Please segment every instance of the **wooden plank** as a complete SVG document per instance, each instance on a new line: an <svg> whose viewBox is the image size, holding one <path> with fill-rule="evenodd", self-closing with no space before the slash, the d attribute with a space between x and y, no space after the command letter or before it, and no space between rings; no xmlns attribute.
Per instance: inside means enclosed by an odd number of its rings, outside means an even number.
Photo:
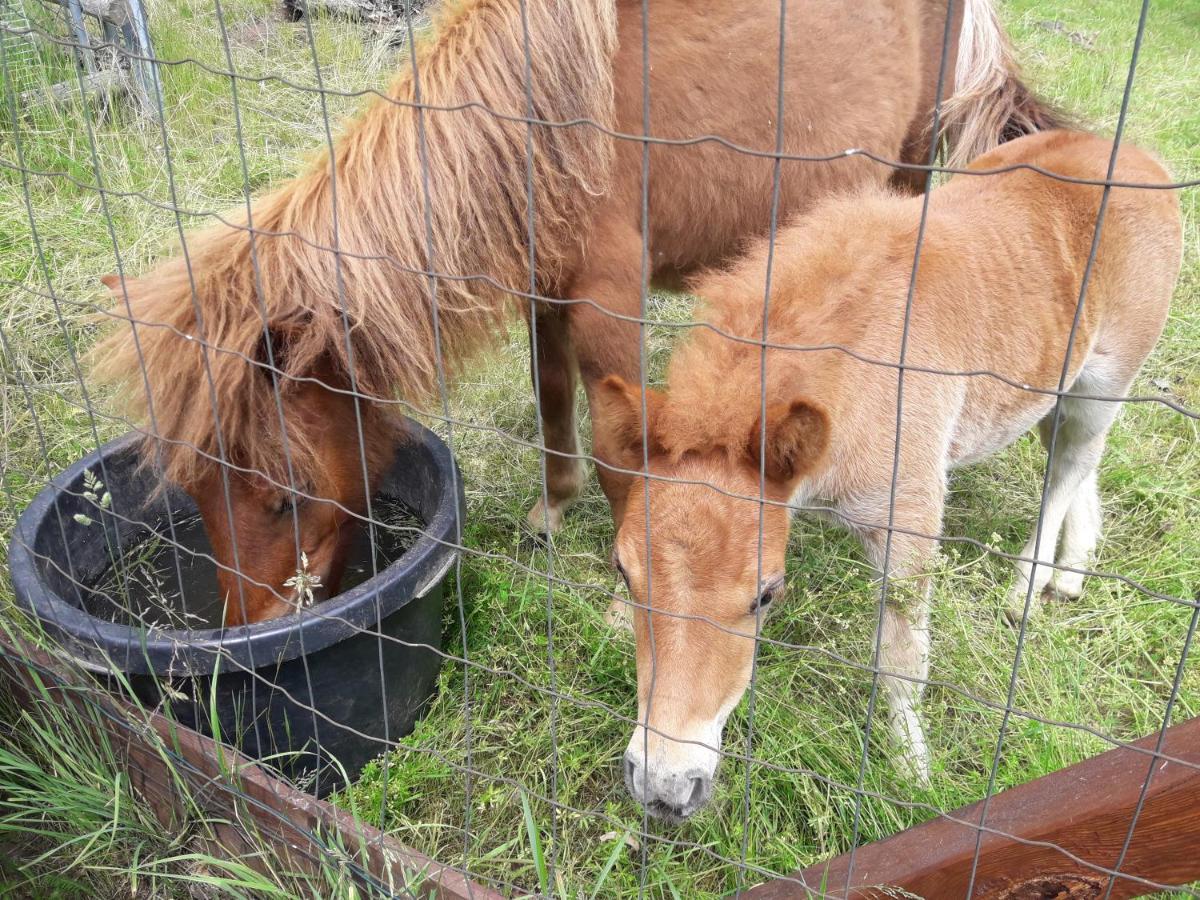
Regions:
<svg viewBox="0 0 1200 900"><path fill-rule="evenodd" d="M1153 757L1122 746L992 797L981 847L973 897L979 900L1103 897L1121 852L1139 796L1151 767ZM1161 753L1182 762L1154 761L1150 786L1129 847L1113 885L1113 898L1136 896L1153 890L1138 878L1161 884L1181 886L1200 879L1200 768L1200 717L1170 728ZM933 900L966 898L982 808L981 801L859 849L855 855L850 897L896 897L898 890ZM848 853L780 880L757 886L742 895L755 900L813 897L819 889L833 896L847 896ZM1136 746L1153 751L1158 734L1139 740ZM1064 850L1084 861L1073 860Z"/></svg>
<svg viewBox="0 0 1200 900"><path fill-rule="evenodd" d="M126 91L128 84L128 76L118 69L104 69L87 73L77 79L73 79L54 84L44 88L36 88L25 91L20 96L20 101L23 107L35 107L53 103L61 103L78 98L83 94L102 97Z"/></svg>
<svg viewBox="0 0 1200 900"><path fill-rule="evenodd" d="M346 812L297 789L267 772L232 748L97 689L71 667L8 630L0 628L0 674L11 691L28 704L48 692L56 701L77 708L83 724L92 726L98 738L108 740L125 763L131 782L166 827L179 824L197 812L217 820L210 849L253 865L254 855L264 844L274 851L278 860L297 872L318 873L323 859L336 864L325 844L336 844L346 859L355 861L381 883L397 890L448 900L503 900L502 895L469 880L463 874L403 845Z"/></svg>

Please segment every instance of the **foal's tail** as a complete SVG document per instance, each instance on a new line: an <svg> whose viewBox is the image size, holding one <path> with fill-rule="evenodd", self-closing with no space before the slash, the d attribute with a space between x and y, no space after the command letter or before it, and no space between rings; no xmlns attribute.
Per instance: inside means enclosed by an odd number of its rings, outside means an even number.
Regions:
<svg viewBox="0 0 1200 900"><path fill-rule="evenodd" d="M975 158L1001 144L1027 134L1071 125L1069 118L1037 97L1023 82L1010 44L998 20L994 0L964 0L962 25L959 37L953 94L942 105L941 140L945 142L948 167L964 167Z"/></svg>

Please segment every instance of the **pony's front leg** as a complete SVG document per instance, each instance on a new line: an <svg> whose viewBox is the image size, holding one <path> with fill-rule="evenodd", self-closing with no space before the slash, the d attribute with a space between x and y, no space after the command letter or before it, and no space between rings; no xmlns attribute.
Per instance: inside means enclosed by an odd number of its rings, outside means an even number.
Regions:
<svg viewBox="0 0 1200 900"><path fill-rule="evenodd" d="M570 296L575 302L569 309L569 332L589 405L592 410L593 452L599 481L611 508L615 524L619 527L622 521L631 478L619 463L625 445L595 414L595 391L606 376L616 374L632 384L642 383L639 324L641 236L635 229L606 230L604 236L591 236L589 246L597 253L589 258L586 269L571 287Z"/></svg>
<svg viewBox="0 0 1200 900"><path fill-rule="evenodd" d="M581 492L586 482L586 468L579 451L575 406L577 381L571 353L565 311L539 307L529 317L531 344L531 374L541 417L545 472L545 489L527 516L531 529L538 534L554 534L561 528L565 511Z"/></svg>
<svg viewBox="0 0 1200 900"><path fill-rule="evenodd" d="M930 779L930 757L918 710L929 672L928 580L921 596L902 605L888 601L884 610L880 648L880 671L882 675L882 686L888 702L890 728L901 751L896 767L910 780L922 786L928 786Z"/></svg>
<svg viewBox="0 0 1200 900"><path fill-rule="evenodd" d="M900 753L896 768L914 783L927 787L930 781L930 756L918 710L929 674L929 610L932 582L929 574L935 562L941 525L943 486L931 483L924 490L900 487L890 549L885 528L871 528L864 536L864 544L878 572L889 571L887 596L878 632L880 685L888 705L888 724ZM887 514L877 509L873 519Z"/></svg>

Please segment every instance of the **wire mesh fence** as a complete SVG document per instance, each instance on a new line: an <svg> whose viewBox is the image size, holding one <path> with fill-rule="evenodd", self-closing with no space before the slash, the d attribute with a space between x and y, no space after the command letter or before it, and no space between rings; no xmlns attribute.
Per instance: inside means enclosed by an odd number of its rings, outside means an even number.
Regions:
<svg viewBox="0 0 1200 900"><path fill-rule="evenodd" d="M12 66L6 84L18 106L67 100L73 96L89 95L100 101L95 114L98 119L105 117L111 100L122 96L152 116L161 100L157 75L151 63L154 53L140 0L83 3L79 0L64 0L60 2L11 2L3 8Z"/></svg>
<svg viewBox="0 0 1200 900"><path fill-rule="evenodd" d="M779 877L819 896L794 870L867 843L982 798L967 896L974 895L992 798L1003 789L1157 732L1122 851L1114 860L1070 857L1118 893L1127 885L1196 894L1122 869L1154 773L1167 762L1162 735L1196 711L1198 396L1194 343L1199 338L1193 19L1185 4L1118 4L1052 13L1018 2L999 11L1033 74L1022 81L991 3L833 5L742 0L698 12L681 3L464 2L447 9L372 5L355 19L252 1L159 2L124 31L103 29L118 65L148 87L134 103L101 102L86 89L85 41L69 14L34 16L0 5L0 70L6 87L2 152L4 523L15 619L78 669L146 708L236 744L295 782L478 884L509 895L692 896L733 892ZM1061 121L1025 81L1105 139L1057 156L1011 140ZM319 855L376 894L402 893L332 847ZM578 440L579 380L590 412L589 441ZM1029 439L994 454L1040 420L1046 455ZM1046 211L1074 203L1065 232ZM983 284L1009 294L963 298Z"/></svg>
<svg viewBox="0 0 1200 900"><path fill-rule="evenodd" d="M29 65L33 54L33 40L27 33L30 29L30 23L23 4L17 3L6 3L3 9L6 28L6 38L12 45L10 52L16 65ZM11 36L15 34L23 34L20 40Z"/></svg>

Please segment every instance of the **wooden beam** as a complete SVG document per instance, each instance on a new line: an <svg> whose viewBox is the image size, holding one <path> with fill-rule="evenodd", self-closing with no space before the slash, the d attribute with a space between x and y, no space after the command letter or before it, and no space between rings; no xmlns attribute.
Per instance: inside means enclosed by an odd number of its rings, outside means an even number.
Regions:
<svg viewBox="0 0 1200 900"><path fill-rule="evenodd" d="M118 69L104 69L86 74L77 79L68 80L43 88L36 88L25 91L20 96L20 101L23 107L34 107L54 103L61 103L78 98L82 95L93 95L104 98L111 94L124 93L128 87L128 76Z"/></svg>
<svg viewBox="0 0 1200 900"><path fill-rule="evenodd" d="M1121 747L993 796L980 849L972 900L1009 900L1104 897L1111 879L1113 899L1134 896L1154 890L1145 881L1174 886L1200 880L1200 716L1168 730L1161 753L1178 763ZM970 881L982 806L981 801L857 850L849 897L893 898L904 892L933 900L965 898ZM742 895L757 900L847 895L848 853L784 879L760 885ZM1116 868L1143 785L1153 772L1132 840L1115 877L1104 873ZM1137 741L1137 747L1153 751L1158 734Z"/></svg>
<svg viewBox="0 0 1200 900"><path fill-rule="evenodd" d="M198 812L213 821L214 838L206 843L210 851L253 865L260 848L269 848L279 862L295 871L319 874L323 861L337 868L340 856L357 863L379 882L398 892L446 900L503 900L502 895L469 880L463 874L405 846L349 814L278 779L230 747L101 691L69 664L36 647L7 628L0 628L0 682L27 705L43 698L77 709L81 728L91 727L98 740L107 740L123 760L131 782L165 827L176 826ZM336 856L326 848L330 844L337 846Z"/></svg>

